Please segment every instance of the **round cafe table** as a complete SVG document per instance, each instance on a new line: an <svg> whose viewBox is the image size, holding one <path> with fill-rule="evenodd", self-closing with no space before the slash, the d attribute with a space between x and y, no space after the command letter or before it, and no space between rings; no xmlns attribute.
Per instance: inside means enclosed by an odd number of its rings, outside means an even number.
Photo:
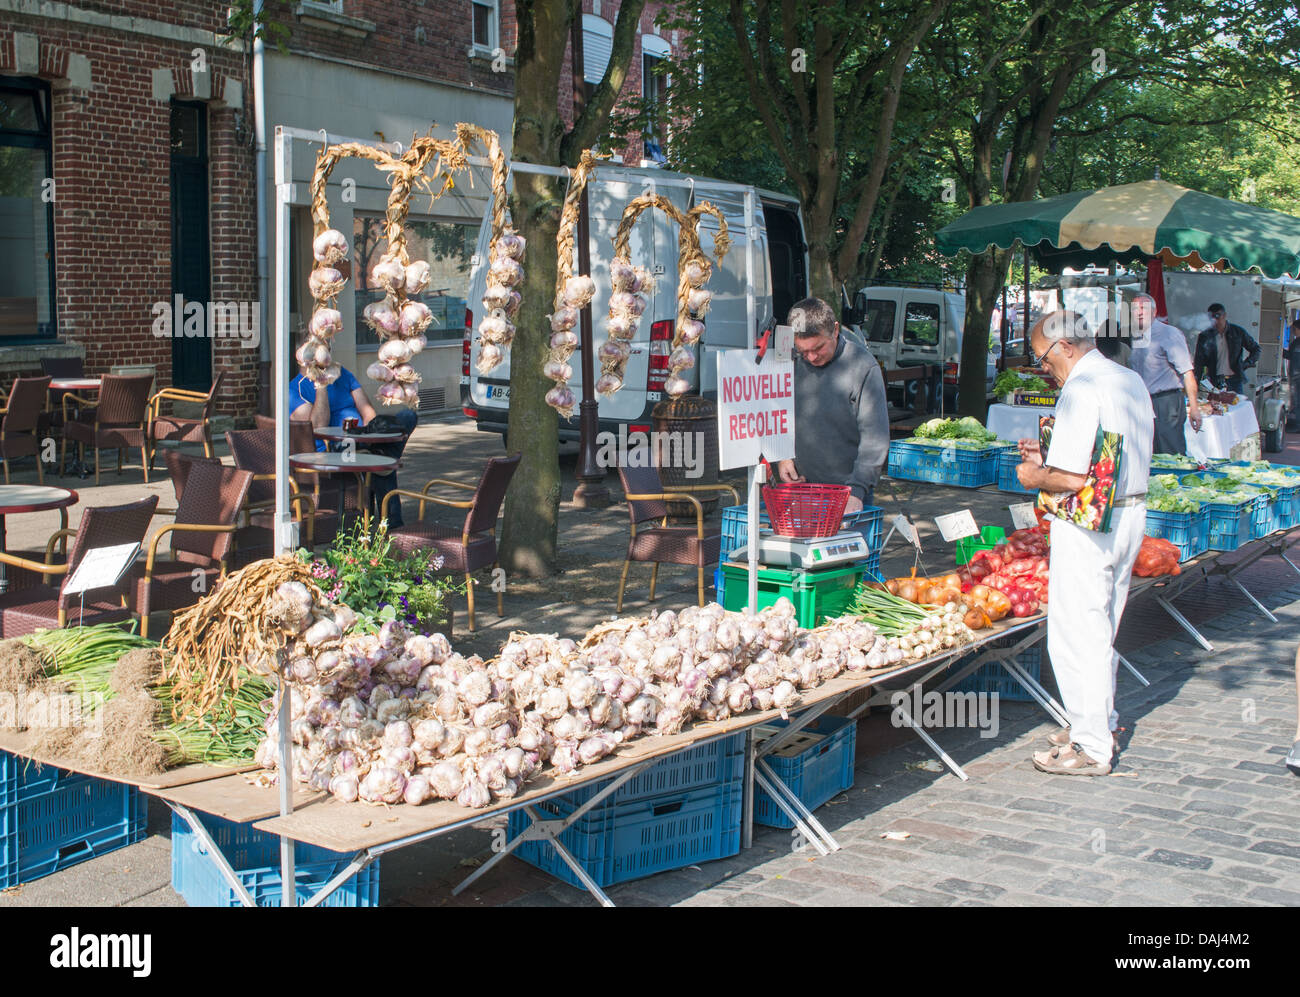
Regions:
<svg viewBox="0 0 1300 997"><path fill-rule="evenodd" d="M313 429L315 438L331 443L343 443L351 440L357 448L365 448L372 445L399 443L405 439L405 434L398 432L381 432L367 433L359 430L347 431L339 427L322 427Z"/></svg>
<svg viewBox="0 0 1300 997"><path fill-rule="evenodd" d="M66 529L68 525L67 508L80 500L76 491L59 487L39 485L0 485L0 552L7 551L5 516L12 514L60 509L61 529ZM0 562L0 592L6 591L8 586L6 565Z"/></svg>
<svg viewBox="0 0 1300 997"><path fill-rule="evenodd" d="M75 392L80 391L96 391L100 389L102 384L102 378L83 377L79 378L53 378L49 386L49 391Z"/></svg>
<svg viewBox="0 0 1300 997"><path fill-rule="evenodd" d="M370 478L374 473L387 474L395 470L398 464L397 459L368 453L352 452L314 452L289 455L289 462L292 469L319 474L339 474L350 473L356 476L358 484L358 505L362 511L363 521L368 531L370 518L369 501Z"/></svg>

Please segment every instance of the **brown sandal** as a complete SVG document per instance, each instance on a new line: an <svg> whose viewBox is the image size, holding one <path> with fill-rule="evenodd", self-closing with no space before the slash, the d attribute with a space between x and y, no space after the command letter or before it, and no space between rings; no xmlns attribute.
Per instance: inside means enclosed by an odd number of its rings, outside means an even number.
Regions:
<svg viewBox="0 0 1300 997"><path fill-rule="evenodd" d="M1089 756L1075 743L1064 747L1055 747L1047 751L1035 752L1032 757L1033 763L1038 770L1050 774L1094 776L1105 776L1110 774L1111 768L1109 763L1100 763Z"/></svg>
<svg viewBox="0 0 1300 997"><path fill-rule="evenodd" d="M1045 737L1049 744L1055 747L1065 747L1072 743L1071 727L1059 728ZM1114 750L1118 751L1119 747L1119 735L1123 728L1117 730L1112 732L1112 745Z"/></svg>

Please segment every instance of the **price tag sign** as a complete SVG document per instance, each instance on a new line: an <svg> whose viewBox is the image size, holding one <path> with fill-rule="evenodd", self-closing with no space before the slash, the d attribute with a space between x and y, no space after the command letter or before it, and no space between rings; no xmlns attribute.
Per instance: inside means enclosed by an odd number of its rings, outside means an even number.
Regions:
<svg viewBox="0 0 1300 997"><path fill-rule="evenodd" d="M900 514L895 516L893 522L893 528L906 540L914 546L920 551L921 545L916 531L913 525L908 521L906 517Z"/></svg>
<svg viewBox="0 0 1300 997"><path fill-rule="evenodd" d="M794 345L794 329L790 326L779 325L775 327L772 347L773 359L784 361L791 361Z"/></svg>
<svg viewBox="0 0 1300 997"><path fill-rule="evenodd" d="M717 352L717 412L721 469L758 465L761 456L773 461L794 458L795 416L793 392L794 368L790 361L766 360L760 367L754 350L726 350Z"/></svg>
<svg viewBox="0 0 1300 997"><path fill-rule="evenodd" d="M1025 502L1008 506L1014 528L1018 530L1036 527L1038 522L1035 512L1035 504L1031 502Z"/></svg>
<svg viewBox="0 0 1300 997"><path fill-rule="evenodd" d="M951 542L971 536L979 535L980 531L969 509L936 517L935 521L941 535L945 541Z"/></svg>
<svg viewBox="0 0 1300 997"><path fill-rule="evenodd" d="M76 569L63 587L63 594L76 594L116 585L134 561L141 549L139 542L115 546L92 549L85 554Z"/></svg>

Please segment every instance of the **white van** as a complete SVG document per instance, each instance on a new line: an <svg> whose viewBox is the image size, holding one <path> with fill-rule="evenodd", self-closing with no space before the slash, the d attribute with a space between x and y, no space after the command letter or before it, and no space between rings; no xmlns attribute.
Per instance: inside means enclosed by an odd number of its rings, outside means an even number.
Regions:
<svg viewBox="0 0 1300 997"><path fill-rule="evenodd" d="M590 307L596 348L604 341L610 289L608 270L617 226L627 205L636 197L653 190L685 211L703 200L713 203L725 214L732 244L720 267L716 266L707 286L713 293L702 346L697 348L696 367L687 374L701 395L716 397L716 352L721 349L752 348L757 334L774 316L783 322L793 304L807 295L809 269L797 199L743 185L654 169L599 166L588 182L591 275L597 291ZM616 432L621 423L631 431L651 429L651 411L662 398L676 317L677 261L677 227L659 211L652 209L642 213L630 236L631 262L651 268L657 282L638 327L622 389L611 398L598 397L600 430ZM477 372L478 338L476 331L486 279L490 219L483 219L472 264L462 356L461 407L483 432L507 433L510 381L510 358L486 376ZM705 214L700 225L702 250L712 259L716 218ZM747 252L753 242L754 327L747 314ZM560 439L578 439L578 415L560 422ZM754 230L747 234L745 223L745 193L753 194ZM576 353L570 362L576 372L569 386L581 398L580 356ZM546 247L528 246L528 255L546 251Z"/></svg>
<svg viewBox="0 0 1300 997"><path fill-rule="evenodd" d="M949 409L955 404L965 315L964 295L934 287L903 285L866 286L856 293L852 307L845 310L843 324L854 329L885 370L924 364L943 365L944 403ZM995 357L990 351L986 363L986 381L990 391L996 375ZM912 408L912 397L919 382L910 380L902 390L906 407ZM931 401L937 406L938 398Z"/></svg>

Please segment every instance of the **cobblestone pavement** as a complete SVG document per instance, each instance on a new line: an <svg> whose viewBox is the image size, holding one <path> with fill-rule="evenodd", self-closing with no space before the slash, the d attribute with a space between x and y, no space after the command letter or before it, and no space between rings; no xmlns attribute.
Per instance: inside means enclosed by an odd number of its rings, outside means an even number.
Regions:
<svg viewBox="0 0 1300 997"><path fill-rule="evenodd" d="M1300 618L1300 574L1271 556L1246 570L1241 578L1280 619L1271 625L1221 578L1193 588L1177 603L1216 645L1211 654L1192 642L1151 599L1136 601L1127 612L1118 645L1152 683L1144 688L1122 671L1118 708L1127 731L1114 775L1098 779L1052 777L1035 772L1028 758L1053 728L1037 705L1001 702L999 735L984 740L976 730L937 730L934 736L970 774L970 782L927 769L931 754L909 731L891 727L887 712L877 711L859 725L856 785L817 813L843 848L823 858L782 830L756 828L753 848L737 856L611 888L610 895L619 905L1291 905L1300 903L1300 846L1295 842L1300 784L1282 763L1295 723L1294 655ZM487 858L505 823L501 819L385 856L381 865L381 902L386 905L591 905L592 898L510 857L458 898L450 889ZM0 894L0 905L182 905L170 884L169 815L155 800L146 841ZM573 599L558 581L507 591L507 618L498 620L482 597L479 635L457 634L456 644L492 652L513 628L579 633L613 613L612 595ZM409 451L411 481L439 474L469 478L500 442L458 422L423 424ZM582 513L566 504L561 511L561 539L578 586L585 565L620 562L628 522L623 507ZM930 568L951 562L951 545L940 544L929 521L938 512L970 506L980 522L1003 522L1011 495L928 487L914 499ZM678 608L693 600L693 579L665 572L659 606ZM102 504L135 497L126 482L83 494L83 504ZM904 571L912 557L895 542L886 564ZM644 588L629 595L628 612L645 612ZM38 527L11 516L10 534ZM566 463L566 496L572 491L572 459Z"/></svg>

